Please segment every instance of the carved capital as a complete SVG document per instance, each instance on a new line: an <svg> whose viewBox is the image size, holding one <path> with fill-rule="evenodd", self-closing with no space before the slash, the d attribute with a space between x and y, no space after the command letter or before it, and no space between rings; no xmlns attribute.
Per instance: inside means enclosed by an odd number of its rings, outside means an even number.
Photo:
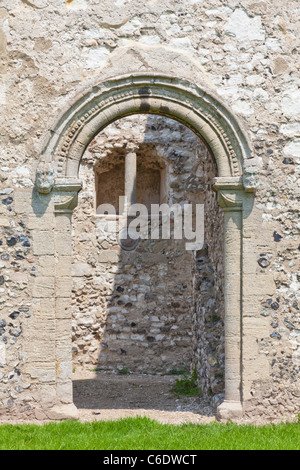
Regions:
<svg viewBox="0 0 300 470"><path fill-rule="evenodd" d="M215 179L213 188L218 192L218 200L219 204L223 211L237 211L242 210L243 202L243 198L244 188L241 177L237 177L225 178L220 177Z"/></svg>
<svg viewBox="0 0 300 470"><path fill-rule="evenodd" d="M79 180L71 179L57 179L55 183L54 190L54 206L56 214L67 213L72 213L78 203L78 193L82 188L82 184Z"/></svg>

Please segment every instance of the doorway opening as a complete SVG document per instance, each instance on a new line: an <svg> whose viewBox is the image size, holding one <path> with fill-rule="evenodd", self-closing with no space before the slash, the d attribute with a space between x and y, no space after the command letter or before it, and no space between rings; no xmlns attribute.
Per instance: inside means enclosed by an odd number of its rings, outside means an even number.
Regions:
<svg viewBox="0 0 300 470"><path fill-rule="evenodd" d="M217 173L215 162L209 149L195 133L182 124L172 119L155 115L135 115L117 120L108 126L93 139L82 157L79 176L83 183L83 188L79 195L78 205L73 214L73 297L72 301L73 321L73 367L76 373L96 371L117 377L134 374L161 378L191 374L196 367L201 395L217 406L224 398L224 315L223 214L219 207L213 185L213 179ZM126 157L134 152L135 158L135 201L150 209L152 204L204 204L204 246L197 251L187 251L185 245L186 240L171 239L143 239L131 250L124 250L118 242L115 228L122 214L119 197L126 194ZM75 402L80 408L80 386L86 397L88 381L74 381ZM116 208L113 214L99 214L98 207L107 203ZM101 408L101 396L92 403L94 407ZM174 228L174 218L171 222L171 233Z"/></svg>

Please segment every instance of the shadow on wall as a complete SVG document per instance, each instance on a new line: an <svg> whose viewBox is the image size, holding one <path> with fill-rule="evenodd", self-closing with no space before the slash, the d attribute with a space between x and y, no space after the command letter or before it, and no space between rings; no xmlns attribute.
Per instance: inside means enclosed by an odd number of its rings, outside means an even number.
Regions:
<svg viewBox="0 0 300 470"><path fill-rule="evenodd" d="M73 368L160 374L190 372L196 365L201 387L208 396L223 394L224 347L223 264L222 241L223 221L212 186L212 181L216 173L216 167L210 153L200 139L189 129L173 120L150 115L124 118L109 126L97 136L86 151L81 163L80 176L84 183L78 206L74 212L73 225L73 353ZM155 203L182 204L205 204L205 245L201 251L193 253L185 249L186 240L164 239L141 239L132 251L130 244L124 249L120 245L114 229L120 217L95 215L97 207L103 203L116 204L119 195L124 195L126 154L129 146L136 151L136 198L149 208ZM172 234L176 225L173 220L170 225Z"/></svg>

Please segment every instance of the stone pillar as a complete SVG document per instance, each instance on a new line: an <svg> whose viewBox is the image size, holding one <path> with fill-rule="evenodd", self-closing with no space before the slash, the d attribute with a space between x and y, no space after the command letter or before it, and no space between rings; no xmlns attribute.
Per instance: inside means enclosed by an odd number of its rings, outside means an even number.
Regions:
<svg viewBox="0 0 300 470"><path fill-rule="evenodd" d="M232 412L239 413L242 411L241 404L242 400L241 393L241 309L241 243L242 213L241 209L231 208L223 208L224 214L224 229L225 233L224 254L225 261L224 266L225 270L224 275L225 287L224 291L225 301L225 404Z"/></svg>
<svg viewBox="0 0 300 470"><path fill-rule="evenodd" d="M57 405L49 411L49 417L55 419L66 418L78 418L78 412L73 402L72 365L72 320L71 311L72 289L71 264L72 264L72 243L71 220L73 211L77 204L77 196L78 192L81 188L81 184L77 182L64 181L55 185L54 190L55 236L54 234L55 249L55 359L56 395Z"/></svg>
<svg viewBox="0 0 300 470"><path fill-rule="evenodd" d="M126 153L125 160L125 195L127 199L128 207L136 203L136 187L137 165L137 159L136 152L131 148L127 154Z"/></svg>
<svg viewBox="0 0 300 470"><path fill-rule="evenodd" d="M243 204L243 187L238 180L223 181L223 178L217 178L217 183L214 188L218 190L219 203L224 213L224 267L225 271L224 275L225 319L225 400L218 408L218 417L225 420L237 418L241 417L243 412L242 401L242 286L242 226Z"/></svg>

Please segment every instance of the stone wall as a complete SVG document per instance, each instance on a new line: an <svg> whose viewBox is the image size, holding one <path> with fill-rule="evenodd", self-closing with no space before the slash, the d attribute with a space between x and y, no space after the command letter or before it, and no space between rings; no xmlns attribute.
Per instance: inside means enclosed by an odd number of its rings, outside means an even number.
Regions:
<svg viewBox="0 0 300 470"><path fill-rule="evenodd" d="M1 260L0 349L1 405L3 409L17 403L20 408L31 402L32 409L45 396L50 397L45 406L55 403L56 378L49 371L56 360L54 352L60 346L50 347L47 354L38 340L44 332L55 342L55 284L53 260L57 239L51 202L34 199L33 190L35 171L47 138L55 132L52 124L69 109L78 93L92 89L96 82L135 72L179 77L210 91L234 113L248 138L253 156L260 162L259 184L254 203L247 200L244 206L242 255L243 265L242 342L242 386L245 416L251 419L293 417L299 410L300 337L299 332L299 102L299 1L214 0L210 1L187 0L159 2L76 0L58 3L54 0L2 0L0 7L0 100L2 122L0 131L1 255L11 257ZM200 380L217 395L222 387L222 312L206 306L207 324L198 316L196 323L205 335L194 332L204 342L194 346L199 358L205 348L209 368L200 367ZM219 241L215 239L198 256L199 283L195 282L194 292L202 288L202 297L195 299L197 312L204 312L203 299L210 297L210 282L222 300L220 284ZM203 344L209 339L211 324L215 328L210 349ZM98 269L85 257L75 262L88 263L88 271ZM28 344L35 344L34 355L30 355ZM7 245L7 238L17 239L15 245ZM43 206L40 212L32 209L35 203ZM208 258L213 266L212 271L206 269ZM211 196L211 206L215 208L215 196ZM65 306L60 318L66 320ZM61 336L67 331L59 327ZM187 166L184 171L194 171Z"/></svg>
<svg viewBox="0 0 300 470"><path fill-rule="evenodd" d="M149 175L156 175L161 167L165 197L164 201L170 205L188 203L195 205L206 203L205 224L207 228L205 251L210 247L210 256L204 266L213 274L215 270L211 263L214 255L221 263L222 249L214 246L214 240L222 241L222 227L218 229L215 223L219 211L215 204L216 196L212 189L212 179L216 171L210 155L202 141L190 130L173 120L152 116L142 116L123 119L109 126L95 138L85 153L81 163L80 178L85 182L74 217L73 226L74 236L73 247L74 261L73 308L74 366L94 367L110 369L123 368L132 371L168 373L178 371L190 372L197 356L202 370L206 369L207 356L216 346L207 346L211 341L194 325L196 317L206 324L209 316L205 310L208 303L211 317L210 333L214 333L214 324L220 319L221 329L224 325L222 295L215 299L214 280L210 282L209 291L204 299L203 293L206 276L195 271L195 260L191 252L185 249L186 239L175 241L173 232L170 240L151 240L142 240L133 252L127 252L122 250L110 228L115 222L112 217L105 218L95 215L95 189L103 192L104 202L108 202L107 193L112 203L117 198L110 195L119 187L119 195L124 195L124 157L128 143L136 148L138 165L137 176L137 202L146 203L142 196L145 192L150 203L160 203L156 189L149 187L149 177L141 168L149 169ZM117 168L123 163L118 180L113 179L116 174L113 165ZM203 384L211 380L211 371L205 371ZM195 303L201 303L204 311L195 312ZM218 305L215 311L221 311L220 316L211 314L214 304ZM222 369L223 356L213 372ZM222 273L218 270L220 288L222 293ZM100 169L105 170L102 181L98 176ZM219 348L222 349L222 337L218 336ZM194 293L194 284L201 291ZM103 181L103 187L95 186Z"/></svg>
<svg viewBox="0 0 300 470"><path fill-rule="evenodd" d="M1 197L0 214L0 224L1 228L0 243L1 274L0 281L0 379L3 386L0 393L1 404L6 403L9 408L13 408L16 402L21 407L21 411L25 411L28 404L21 393L31 385L24 370L26 360L20 339L25 334L31 322L32 310L32 300L31 296L33 280L35 276L36 266L32 251L32 235L28 225L28 217L23 218L15 212L14 193L13 188L7 187L0 190Z"/></svg>

